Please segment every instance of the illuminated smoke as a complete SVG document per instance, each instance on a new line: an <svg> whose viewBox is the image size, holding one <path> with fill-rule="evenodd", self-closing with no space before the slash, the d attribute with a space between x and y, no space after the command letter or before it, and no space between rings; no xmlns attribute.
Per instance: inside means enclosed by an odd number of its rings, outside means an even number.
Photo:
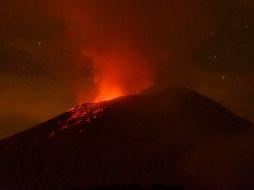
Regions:
<svg viewBox="0 0 254 190"><path fill-rule="evenodd" d="M119 19L115 19L111 17L104 18L99 9L92 6L93 3L85 1L81 10L76 6L71 3L67 9L65 6L65 16L68 23L68 32L69 38L74 40L78 38L77 42L84 60L88 58L91 60L92 66L93 85L94 97L91 99L96 102L100 101L109 100L121 96L140 93L153 85L153 77L154 75L151 66L137 47L138 46L138 42L134 40L132 30L126 22L124 25L118 23ZM86 101L81 97L79 103ZM89 89L85 85L83 89ZM90 63L84 62L85 65Z"/></svg>
<svg viewBox="0 0 254 190"><path fill-rule="evenodd" d="M153 83L152 78L153 78L153 74L152 70L143 57L137 52L135 50L129 49L126 47L118 47L109 49L104 52L100 53L92 53L90 52L86 54L86 52L84 49L84 54L92 57L93 61L93 67L94 81L98 90L98 93L95 99L96 102L100 101L109 100L121 96L132 94L137 94L150 87Z"/></svg>
<svg viewBox="0 0 254 190"><path fill-rule="evenodd" d="M212 5L211 1L165 0L152 1L142 0L91 0L65 0L63 1L57 1L56 5L50 7L58 7L59 11L51 10L55 14L59 14L60 20L64 19L66 34L66 39L69 43L67 48L73 48L73 52L78 53L75 59L73 57L72 67L79 71L86 70L83 75L84 83L76 81L82 75L75 76L71 76L69 80L78 85L74 87L77 92L78 104L89 100L96 102L110 99L121 96L132 94L137 94L153 86L155 88L168 87L171 85L188 85L192 79L192 64L189 60L194 58L193 54L200 45L207 34L211 34L212 18L204 8ZM81 64L86 65L90 67L82 67Z"/></svg>

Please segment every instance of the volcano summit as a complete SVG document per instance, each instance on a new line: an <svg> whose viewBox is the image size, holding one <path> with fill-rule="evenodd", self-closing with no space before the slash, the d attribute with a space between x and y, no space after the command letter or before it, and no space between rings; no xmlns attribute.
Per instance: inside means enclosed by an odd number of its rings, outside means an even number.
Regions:
<svg viewBox="0 0 254 190"><path fill-rule="evenodd" d="M254 189L254 183L254 150L253 125L248 121L237 116L218 103L195 92L184 88L172 88L162 92L122 97L109 101L83 104L47 122L9 138L0 141L0 189L6 190L25 189L60 189L87 188L98 185L105 186L115 184L136 184L142 186L147 186L155 184L162 184L182 187L186 189L226 190L241 189Z"/></svg>

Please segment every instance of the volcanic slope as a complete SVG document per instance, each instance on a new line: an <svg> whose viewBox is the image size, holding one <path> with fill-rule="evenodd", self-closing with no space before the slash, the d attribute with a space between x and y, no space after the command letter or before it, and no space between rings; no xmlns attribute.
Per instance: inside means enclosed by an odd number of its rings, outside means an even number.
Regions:
<svg viewBox="0 0 254 190"><path fill-rule="evenodd" d="M104 102L83 104L51 120L31 129L0 141L0 189L6 190L25 189L78 189L91 187L96 185L129 184L145 185L162 184L180 186L186 189L254 189L253 179L254 175L253 159L254 135L252 123L237 116L218 103L191 90L183 88L173 88L161 92L123 97Z"/></svg>

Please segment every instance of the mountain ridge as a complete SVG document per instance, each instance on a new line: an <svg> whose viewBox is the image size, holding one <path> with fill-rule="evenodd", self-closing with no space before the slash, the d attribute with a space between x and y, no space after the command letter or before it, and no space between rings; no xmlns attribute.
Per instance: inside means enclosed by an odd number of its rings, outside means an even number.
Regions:
<svg viewBox="0 0 254 190"><path fill-rule="evenodd" d="M232 146L227 141L240 144L247 142L245 139L238 142L237 139L253 130L253 125L248 121L239 117L218 103L191 90L182 88L173 88L161 92L123 97L104 102L83 104L34 128L0 141L1 177L0 187L4 189L16 189L21 186L25 189L80 188L96 185L127 184L149 185L156 184L179 185L191 189L214 189L212 182L217 180L224 189L232 189L229 166L238 167L238 161L228 155L220 156L232 150ZM218 159L219 163L224 157L229 159L228 163L217 168L201 169L207 167L206 164ZM212 170L227 172L225 176L215 175ZM245 155L250 154L252 158L251 151L243 144L246 149ZM227 147L222 152L216 153L223 146ZM206 157L210 152L214 152L214 156ZM234 175L241 177L241 173L234 172ZM198 169L194 167L199 164L204 165ZM202 181L199 175L207 176ZM247 172L243 167L242 172ZM221 145L217 148L219 141Z"/></svg>

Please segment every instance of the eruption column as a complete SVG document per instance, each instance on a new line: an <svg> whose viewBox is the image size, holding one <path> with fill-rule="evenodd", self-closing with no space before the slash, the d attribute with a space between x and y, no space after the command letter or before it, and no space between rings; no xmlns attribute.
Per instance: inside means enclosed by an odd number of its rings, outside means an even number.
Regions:
<svg viewBox="0 0 254 190"><path fill-rule="evenodd" d="M84 54L91 57L93 61L93 67L94 81L97 87L98 93L94 100L96 102L108 100L121 96L140 93L144 90L150 87L153 83L152 79L153 75L152 69L148 65L143 57L139 53L134 51L129 48L123 47L119 47L110 49L102 53L97 53L86 51L84 49Z"/></svg>

